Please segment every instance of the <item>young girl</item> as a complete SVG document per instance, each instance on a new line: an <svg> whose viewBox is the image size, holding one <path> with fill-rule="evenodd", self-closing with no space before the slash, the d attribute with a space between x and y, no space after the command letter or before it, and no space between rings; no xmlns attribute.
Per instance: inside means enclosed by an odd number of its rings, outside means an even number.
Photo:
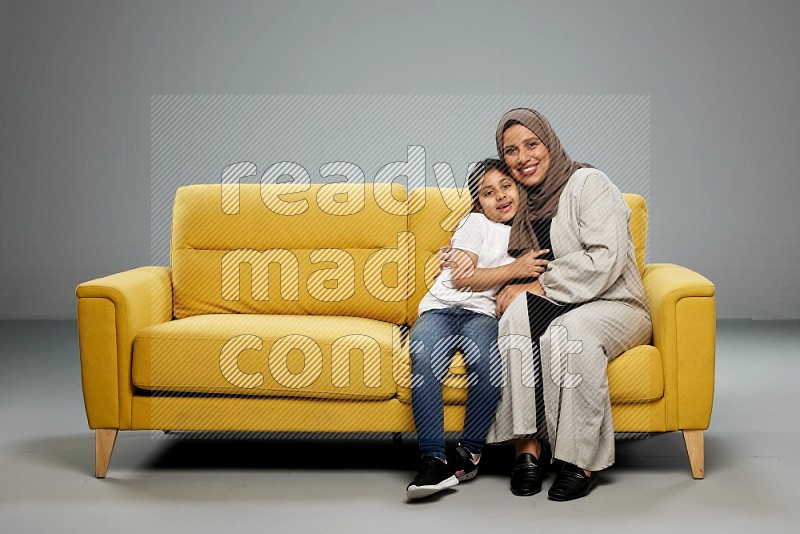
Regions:
<svg viewBox="0 0 800 534"><path fill-rule="evenodd" d="M463 218L451 240L451 268L443 270L419 305L419 318L412 329L410 344L412 364L412 406L421 454L418 474L406 490L408 499L422 498L475 477L480 456L500 395L500 359L494 296L503 284L513 279L537 277L548 263L532 252L515 259L507 253L511 222L519 207L519 192L504 163L496 159L487 159L477 165L468 178L468 187L473 203L472 211ZM455 351L462 352L467 369L469 386L464 427L459 446L446 452L444 441L443 405L441 385Z"/></svg>

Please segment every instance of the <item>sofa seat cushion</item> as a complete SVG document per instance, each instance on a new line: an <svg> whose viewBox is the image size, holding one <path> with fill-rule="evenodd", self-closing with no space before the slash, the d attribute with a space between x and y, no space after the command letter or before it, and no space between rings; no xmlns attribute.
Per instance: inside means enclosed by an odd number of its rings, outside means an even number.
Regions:
<svg viewBox="0 0 800 534"><path fill-rule="evenodd" d="M641 345L625 352L610 362L607 369L610 394L612 403L630 403L651 402L662 398L664 394L664 380L662 359L658 349L649 345Z"/></svg>
<svg viewBox="0 0 800 534"><path fill-rule="evenodd" d="M134 340L132 371L134 385L140 389L161 392L186 392L200 394L230 394L256 396L338 399L379 400L395 397L396 389L392 376L392 338L398 329L395 325L371 319L351 317L216 314L194 316L148 327L138 332Z"/></svg>
<svg viewBox="0 0 800 534"><path fill-rule="evenodd" d="M654 401L663 397L664 390L663 367L661 356L655 346L643 345L628 350L610 362L607 370L610 393L612 403L637 403ZM467 396L467 372L462 355L457 353L450 364L449 374L443 382L443 398L446 404L465 404ZM411 403L411 389L407 387L398 387L398 396L401 402ZM406 360L403 370L410 373L410 360ZM408 384L407 380L399 380L399 384Z"/></svg>

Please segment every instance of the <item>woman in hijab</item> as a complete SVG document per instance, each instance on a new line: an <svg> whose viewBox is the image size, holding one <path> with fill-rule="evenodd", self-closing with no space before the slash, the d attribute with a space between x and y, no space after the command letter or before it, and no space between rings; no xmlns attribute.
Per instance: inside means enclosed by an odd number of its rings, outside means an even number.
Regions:
<svg viewBox="0 0 800 534"><path fill-rule="evenodd" d="M551 261L537 278L511 283L498 293L496 300L501 348L505 360L506 382L488 441L515 440L517 456L511 479L511 491L518 496L538 494L550 460L560 460L561 466L547 495L553 500L564 501L586 496L597 482L597 472L610 466L614 460L614 437L606 369L608 362L626 350L650 341L652 328L629 228L630 210L619 191L604 173L570 159L546 118L533 109L521 108L509 111L500 119L496 132L497 151L520 186L520 209L513 220L508 252L515 257L529 252Z"/></svg>

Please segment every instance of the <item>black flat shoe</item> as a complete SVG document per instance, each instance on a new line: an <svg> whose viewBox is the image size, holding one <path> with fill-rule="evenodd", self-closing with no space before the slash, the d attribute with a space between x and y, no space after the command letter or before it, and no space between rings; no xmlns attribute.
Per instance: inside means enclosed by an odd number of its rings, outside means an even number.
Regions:
<svg viewBox="0 0 800 534"><path fill-rule="evenodd" d="M548 493L548 499L556 501L567 501L577 499L586 496L597 483L597 472L588 477L582 469L572 464L564 463L564 467L557 474L553 484Z"/></svg>
<svg viewBox="0 0 800 534"><path fill-rule="evenodd" d="M518 456L511 475L510 488L513 494L519 496L529 496L534 495L540 492L542 488L542 482L547 473L547 468L550 458L550 452L549 445L542 444L542 447L539 459L528 453L523 453Z"/></svg>

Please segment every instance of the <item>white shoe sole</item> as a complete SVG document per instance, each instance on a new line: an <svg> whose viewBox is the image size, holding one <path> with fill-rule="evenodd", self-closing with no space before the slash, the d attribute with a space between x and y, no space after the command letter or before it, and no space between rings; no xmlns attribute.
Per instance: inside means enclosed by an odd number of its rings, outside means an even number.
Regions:
<svg viewBox="0 0 800 534"><path fill-rule="evenodd" d="M459 480L454 475L446 479L435 485L416 486L412 484L408 486L406 493L408 499L413 500L420 499L434 494L443 490L454 486L458 484Z"/></svg>
<svg viewBox="0 0 800 534"><path fill-rule="evenodd" d="M477 468L469 473L463 475L458 477L459 482L465 482L473 479L477 476L478 472Z"/></svg>

